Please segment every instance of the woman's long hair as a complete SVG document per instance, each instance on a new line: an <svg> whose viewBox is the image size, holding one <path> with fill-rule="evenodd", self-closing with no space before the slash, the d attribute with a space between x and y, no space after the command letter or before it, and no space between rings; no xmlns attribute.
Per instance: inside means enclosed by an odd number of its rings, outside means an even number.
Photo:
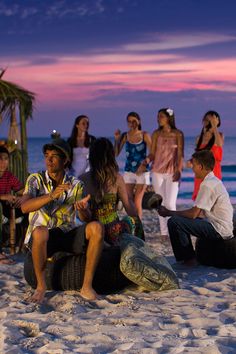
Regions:
<svg viewBox="0 0 236 354"><path fill-rule="evenodd" d="M204 126L201 131L201 133L196 147L195 151L207 150L211 150L211 149L215 142L215 136L213 135L207 144L207 145L202 148L200 148L200 147L202 143L204 132ZM215 115L218 119L218 123L217 127L219 127L221 125L221 121L220 116L216 111L210 111L206 112L202 120L203 123L204 121L207 116L208 115L212 116ZM211 127L210 121L207 127L207 129L208 131Z"/></svg>
<svg viewBox="0 0 236 354"><path fill-rule="evenodd" d="M78 115L80 116L76 117L72 130L70 137L69 137L68 141L72 149L76 147L77 147L77 123L78 125L80 121L85 118L86 119L88 120L88 127L89 125L89 118L85 115ZM84 143L85 147L89 147L90 145L90 136L86 130L85 136L85 140Z"/></svg>
<svg viewBox="0 0 236 354"><path fill-rule="evenodd" d="M118 165L115 158L115 154L114 150L113 145L109 139L103 137L96 139L93 143L90 148L89 157L90 169L90 173L93 183L95 187L95 201L98 203L102 201L104 195L107 191L109 187L116 184L117 176L119 169Z"/></svg>
<svg viewBox="0 0 236 354"><path fill-rule="evenodd" d="M162 113L168 118L170 127L172 128L170 129L175 129L175 130L177 129L175 123L175 118L174 111L172 109L168 108L163 108L158 111L158 116L160 112L161 113ZM159 126L158 130L162 130L164 128Z"/></svg>

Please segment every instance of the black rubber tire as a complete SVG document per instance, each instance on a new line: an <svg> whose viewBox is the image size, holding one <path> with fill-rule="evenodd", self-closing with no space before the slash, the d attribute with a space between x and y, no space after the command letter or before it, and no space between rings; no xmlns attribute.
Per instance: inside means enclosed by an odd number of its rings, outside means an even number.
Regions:
<svg viewBox="0 0 236 354"><path fill-rule="evenodd" d="M148 210L153 209L157 209L159 205L160 206L162 202L162 196L152 191L148 191L146 192L145 192L143 197L142 204L142 209L146 209Z"/></svg>
<svg viewBox="0 0 236 354"><path fill-rule="evenodd" d="M79 290L81 287L83 282L86 258L86 254L76 255L71 255L64 253L56 253L53 257L53 261L48 260L46 267L46 284L48 290ZM100 294L106 294L121 290L126 286L131 283L123 274L120 270L119 263L120 265L120 248L112 247L103 251L95 273L93 284L94 289ZM24 266L24 275L27 282L31 287L36 288L36 279L33 267L32 256L30 252L28 252L25 259Z"/></svg>
<svg viewBox="0 0 236 354"><path fill-rule="evenodd" d="M199 263L204 265L217 267L218 268L232 269L236 268L236 235L234 238L227 240L220 240L212 241L204 239L197 239L195 248L196 252L196 256ZM235 231L234 234L235 236Z"/></svg>

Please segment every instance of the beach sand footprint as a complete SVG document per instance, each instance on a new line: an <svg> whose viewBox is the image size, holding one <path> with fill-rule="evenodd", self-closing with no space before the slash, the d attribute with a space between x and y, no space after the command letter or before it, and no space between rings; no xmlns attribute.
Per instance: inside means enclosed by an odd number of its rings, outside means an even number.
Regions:
<svg viewBox="0 0 236 354"><path fill-rule="evenodd" d="M30 321L20 320L15 320L11 322L15 325L24 336L29 337L37 337L40 333L40 331L39 324Z"/></svg>

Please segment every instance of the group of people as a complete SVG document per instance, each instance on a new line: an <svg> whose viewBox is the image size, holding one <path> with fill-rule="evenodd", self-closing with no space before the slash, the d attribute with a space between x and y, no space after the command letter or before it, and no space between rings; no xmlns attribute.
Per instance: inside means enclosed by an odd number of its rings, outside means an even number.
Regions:
<svg viewBox="0 0 236 354"><path fill-rule="evenodd" d="M37 287L31 299L36 302L42 302L46 293L45 270L46 259L58 251L65 251L75 254L86 253L86 262L84 279L80 294L87 299L96 299L97 295L92 286L93 278L103 247L119 246L119 235L125 232L144 239L141 221L142 215L142 199L146 189L150 182L150 171L154 191L162 196L163 200L162 206L158 208L161 234L169 234L176 260L192 265L196 262L190 235L214 239L221 238L227 239L233 237L233 211L228 194L220 179L220 163L222 156L223 135L219 132L220 118L217 112L209 111L204 115L202 132L197 140L196 151L189 162L195 174L196 184L194 191L195 206L187 210L176 212L176 202L184 159L184 134L176 128L174 112L169 108L162 108L157 116L158 127L151 136L141 128L141 117L135 112L131 112L127 115L128 131L122 134L118 129L115 133L115 141L114 148L109 138L96 138L88 133L89 117L82 115L76 118L69 141L58 138L43 146L43 150L46 168L45 172L31 174L27 179L23 195L18 203L23 213L29 214L29 225L26 236L25 243L32 256L37 282ZM126 149L126 159L124 176L120 174L116 159L124 145ZM120 220L116 210L120 199L128 216ZM0 152L0 200L2 199L1 182L3 171ZM76 214L84 224L77 226L76 221ZM2 259L8 259L1 252Z"/></svg>
<svg viewBox="0 0 236 354"><path fill-rule="evenodd" d="M128 131L122 134L118 129L115 133L115 152L117 157L125 143L126 149L126 160L124 178L130 199L133 199L138 212L139 217L142 218L142 199L147 186L151 184L155 192L161 195L163 200L162 205L171 210L176 210L176 204L180 182L182 170L184 166L184 134L176 127L174 111L170 108L163 108L158 111L157 118L158 127L151 136L141 128L141 120L139 115L135 112L131 112L127 115ZM213 171L216 176L221 179L221 172L222 148L224 139L222 133L217 130L221 123L219 114L214 111L207 111L203 118L203 127L200 135L196 141L196 151L207 150L211 150L215 158L215 163ZM159 215L160 227L160 233L163 235L168 235L167 219ZM195 200L201 183L201 179L195 177L192 199ZM187 166L191 168L191 161L188 161Z"/></svg>

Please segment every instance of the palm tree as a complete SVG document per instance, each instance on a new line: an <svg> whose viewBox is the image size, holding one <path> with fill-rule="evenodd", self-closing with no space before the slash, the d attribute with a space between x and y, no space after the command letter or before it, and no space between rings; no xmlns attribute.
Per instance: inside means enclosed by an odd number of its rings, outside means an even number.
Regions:
<svg viewBox="0 0 236 354"><path fill-rule="evenodd" d="M27 176L28 170L28 163L27 142L26 121L32 117L35 99L35 94L32 92L25 89L20 86L10 82L3 80L2 78L6 70L0 69L0 123L2 119L9 118L10 120L10 127L9 138L15 140L19 140L14 138L15 134L17 134L18 127L16 121L16 109L19 113L20 119L20 149L18 151L18 155L20 150L20 152L22 164L20 174L21 178L20 179L24 182Z"/></svg>

